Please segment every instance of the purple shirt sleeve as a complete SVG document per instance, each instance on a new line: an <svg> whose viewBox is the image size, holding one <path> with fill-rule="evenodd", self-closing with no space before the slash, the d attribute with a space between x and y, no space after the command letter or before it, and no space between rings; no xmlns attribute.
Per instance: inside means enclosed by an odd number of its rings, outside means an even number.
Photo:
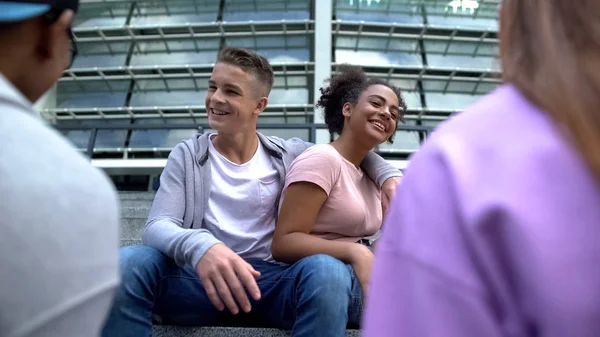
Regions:
<svg viewBox="0 0 600 337"><path fill-rule="evenodd" d="M437 129L413 157L390 208L375 253L375 264L368 294L363 326L365 337L409 336L426 337L532 336L543 337L579 337L598 336L600 331L600 243L600 190L598 182L556 125L512 87L506 85L484 98Z"/></svg>
<svg viewBox="0 0 600 337"><path fill-rule="evenodd" d="M488 308L486 297L477 276L473 271L473 264L461 236L460 217L457 213L452 183L441 157L436 155L435 150L424 149L411 160L410 169L399 188L383 228L384 233L377 246L375 264L366 310L363 337L408 336L480 336L493 337L498 335L494 328L493 315ZM442 265L434 261L443 261Z"/></svg>

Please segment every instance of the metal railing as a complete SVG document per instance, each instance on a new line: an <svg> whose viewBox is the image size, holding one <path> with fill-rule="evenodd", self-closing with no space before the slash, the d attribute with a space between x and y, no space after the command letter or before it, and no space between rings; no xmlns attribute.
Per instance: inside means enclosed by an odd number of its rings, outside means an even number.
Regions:
<svg viewBox="0 0 600 337"><path fill-rule="evenodd" d="M147 91L142 87L140 87L138 81L149 80L157 80L163 82L167 92L169 88L168 80L185 79L191 79L194 85L189 88L198 90L203 87L210 77L214 64L205 64L195 65L185 64L183 65L168 65L101 67L68 69L59 80L61 82L73 82L79 86L82 92L87 92L82 82L94 81L103 82L109 91L115 91L111 85L111 81L133 81L135 88L138 92L142 92ZM278 77L299 76L308 76L314 72L313 62L300 62L298 63L276 63L272 64L274 76ZM287 89L291 87L284 79L284 86L279 86ZM201 85L198 80L203 81Z"/></svg>
<svg viewBox="0 0 600 337"><path fill-rule="evenodd" d="M99 130L124 130L131 131L154 130L169 130L196 129L199 133L203 133L205 129L210 129L209 124L180 124L158 125L136 125L132 124L120 125L92 124L88 125L59 125L51 125L60 132L65 131L90 131L90 133L87 145L86 153L89 158L93 158L94 150ZM265 130L274 129L282 130L289 129L305 129L309 130L309 137L308 141L312 143L316 143L316 134L318 129L327 129L326 124L305 123L291 124L259 124L256 128ZM396 130L400 131L417 132L421 140L425 139L433 129L434 127L417 125L406 125L400 124ZM330 134L330 140L333 140L333 135Z"/></svg>
<svg viewBox="0 0 600 337"><path fill-rule="evenodd" d="M447 54L451 47L452 43L473 43L477 45L475 52L470 56L480 56L478 52L481 45L487 44L492 45L498 45L497 33L491 29L481 29L466 27L452 27L436 26L429 24L418 24L418 25L403 23L386 23L340 20L334 20L332 23L332 30L336 36L346 36L357 37L357 44L361 37L370 38L386 38L388 47L393 39L420 40L444 42L446 45L444 54Z"/></svg>
<svg viewBox="0 0 600 337"><path fill-rule="evenodd" d="M89 120L97 120L101 121L110 120L121 120L132 119L141 120L145 118L162 118L166 123L172 118L208 118L205 105L192 105L190 106L160 106L138 107L134 106L116 107L94 107L72 108L61 108L45 109L40 112L49 119L58 121ZM313 105L307 104L271 104L261 113L261 117L280 117L284 118L299 117L311 118L314 116ZM462 109L444 108L413 107L409 106L404 117L405 121L413 121L420 122L426 120L443 121L449 116L462 111Z"/></svg>
<svg viewBox="0 0 600 337"><path fill-rule="evenodd" d="M475 69L451 67L416 66L394 65L376 66L366 65L361 66L368 75L385 79L389 81L394 79L413 80L420 82L423 87L423 93L431 92L444 93L458 93L474 95L481 95L486 94L490 91L487 87L491 86L495 87L502 83L501 75L500 71L493 69ZM472 90L450 90L453 83L468 83L472 85ZM443 82L442 88L435 90L428 90L425 84L428 82ZM332 66L332 73L335 71L338 64L334 63ZM420 90L418 87L416 88L402 88L412 90Z"/></svg>
<svg viewBox="0 0 600 337"><path fill-rule="evenodd" d="M205 38L217 38L247 36L253 38L260 36L287 35L304 35L314 33L314 20L277 20L275 21L243 22L182 23L178 24L147 26L149 25L127 25L116 27L90 27L74 28L74 34L77 42L85 43L94 42L101 42L105 43L130 41L134 42L155 41L162 41L165 45L170 40Z"/></svg>
<svg viewBox="0 0 600 337"><path fill-rule="evenodd" d="M207 113L205 105L190 105L188 106L133 106L109 107L58 108L42 110L42 113L51 119L62 120L95 120L126 119L161 118L166 121L170 118L207 118ZM313 105L307 104L269 104L260 116L269 117L308 117L313 116Z"/></svg>

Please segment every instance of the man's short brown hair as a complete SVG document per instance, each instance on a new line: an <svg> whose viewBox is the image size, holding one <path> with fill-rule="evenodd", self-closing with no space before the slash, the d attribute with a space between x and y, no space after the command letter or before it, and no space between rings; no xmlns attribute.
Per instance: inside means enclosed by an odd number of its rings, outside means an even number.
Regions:
<svg viewBox="0 0 600 337"><path fill-rule="evenodd" d="M219 51L217 62L220 62L236 66L242 69L246 72L254 75L260 83L264 85L265 91L261 94L268 96L273 85L274 79L273 69L267 59L260 55L252 51L243 48L225 47Z"/></svg>

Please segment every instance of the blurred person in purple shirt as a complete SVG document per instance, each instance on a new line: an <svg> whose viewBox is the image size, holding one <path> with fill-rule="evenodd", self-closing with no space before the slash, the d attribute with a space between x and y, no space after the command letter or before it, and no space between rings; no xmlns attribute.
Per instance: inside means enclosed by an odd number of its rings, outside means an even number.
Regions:
<svg viewBox="0 0 600 337"><path fill-rule="evenodd" d="M500 56L505 84L438 128L411 161L383 226L383 234L378 244L363 327L365 337L498 336L542 336L571 337L600 336L600 0L502 0L500 12Z"/></svg>

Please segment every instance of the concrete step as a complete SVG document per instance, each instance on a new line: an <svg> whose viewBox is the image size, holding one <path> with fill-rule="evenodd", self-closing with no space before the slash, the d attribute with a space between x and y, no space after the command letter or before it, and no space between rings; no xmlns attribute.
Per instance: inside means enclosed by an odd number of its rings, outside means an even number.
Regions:
<svg viewBox="0 0 600 337"><path fill-rule="evenodd" d="M121 200L153 200L156 193L152 192L119 192L119 196Z"/></svg>
<svg viewBox="0 0 600 337"><path fill-rule="evenodd" d="M125 199L120 201L121 207L133 207L150 208L152 205L152 200L136 199Z"/></svg>
<svg viewBox="0 0 600 337"><path fill-rule="evenodd" d="M124 219L130 218L143 219L147 219L149 215L150 211L150 207L137 207L121 206L121 218Z"/></svg>
<svg viewBox="0 0 600 337"><path fill-rule="evenodd" d="M120 242L120 247L133 246L140 245L142 244L141 239L121 239Z"/></svg>
<svg viewBox="0 0 600 337"><path fill-rule="evenodd" d="M121 239L138 239L140 238L146 222L146 218L122 218L121 221Z"/></svg>
<svg viewBox="0 0 600 337"><path fill-rule="evenodd" d="M286 337L291 335L289 331L277 329L257 328L246 328L214 327L185 327L167 326L155 325L153 329L153 336L156 337L236 337ZM360 331L358 330L347 330L346 337L360 337Z"/></svg>

